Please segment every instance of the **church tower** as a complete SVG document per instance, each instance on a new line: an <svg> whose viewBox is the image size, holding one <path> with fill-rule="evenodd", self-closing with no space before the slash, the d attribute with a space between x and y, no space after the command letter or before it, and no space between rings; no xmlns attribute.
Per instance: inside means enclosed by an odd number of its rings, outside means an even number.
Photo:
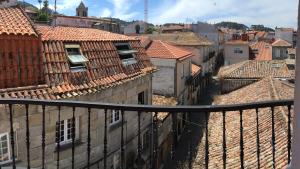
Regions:
<svg viewBox="0 0 300 169"><path fill-rule="evenodd" d="M86 7L82 1L81 1L80 5L76 8L76 16L84 17L88 17L88 7Z"/></svg>

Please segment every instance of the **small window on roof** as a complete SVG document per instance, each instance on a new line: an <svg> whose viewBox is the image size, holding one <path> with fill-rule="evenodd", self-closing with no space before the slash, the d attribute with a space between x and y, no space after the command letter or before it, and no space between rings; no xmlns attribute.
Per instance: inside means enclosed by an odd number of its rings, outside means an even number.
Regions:
<svg viewBox="0 0 300 169"><path fill-rule="evenodd" d="M67 52L67 56L68 58L71 71L76 72L84 71L86 70L86 66L85 65L87 61L88 63L88 59L84 56L83 55L80 49L80 46L78 45L65 45L65 48Z"/></svg>
<svg viewBox="0 0 300 169"><path fill-rule="evenodd" d="M115 47L117 48L119 56L123 64L123 65L128 66L126 65L131 65L137 63L137 60L135 58L135 53L137 53L137 51L132 49L128 43L115 43Z"/></svg>

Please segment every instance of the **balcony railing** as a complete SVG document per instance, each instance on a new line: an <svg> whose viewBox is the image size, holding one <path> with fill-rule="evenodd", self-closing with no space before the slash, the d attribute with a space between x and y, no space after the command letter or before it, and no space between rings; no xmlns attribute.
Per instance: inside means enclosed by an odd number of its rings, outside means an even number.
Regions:
<svg viewBox="0 0 300 169"><path fill-rule="evenodd" d="M205 150L203 155L205 160L205 168L208 168L210 160L214 158L209 156L209 149L208 120L211 113L219 113L224 117L227 111L237 111L240 119L240 168L244 168L244 155L243 120L243 111L248 110L256 110L256 114L252 114L258 119L258 110L264 108L270 108L272 120L272 139L269 141L273 143L272 153L273 159L272 161L274 169L276 164L275 157L276 148L275 143L276 139L274 123L274 107L286 107L288 116L288 136L286 140L288 156L286 158L290 163L291 143L291 111L293 104L293 100L285 100L243 104L235 105L213 106L188 106L166 107L143 105L123 105L102 103L67 101L22 100L6 99L1 99L0 104L3 108L0 117L1 124L0 127L1 130L7 122L9 133L10 155L11 159L10 163L0 163L0 168L4 166L31 168L103 168L105 169L110 168L108 159L113 150L109 150L108 143L112 141L119 141L120 161L120 169L126 168L125 161L126 146L127 142L124 133L125 116L129 114L136 113L137 136L133 138L137 138L137 157L136 164L139 169L143 168L144 163L142 157L142 115L149 114L153 118L151 126L151 131L153 137L149 137L151 145L149 168L157 168L158 148L158 112L170 112L172 120L172 131L173 139L170 153L174 159L177 143L177 114L185 112L189 115L193 113L205 116L204 130L205 134ZM71 109L70 124L69 125L70 145L69 151L65 151L61 142L61 131L62 125L57 125L56 121L61 121L65 115L63 111L66 107ZM109 117L112 113L111 110L118 110L120 113L120 137L109 137L108 131L109 123ZM84 132L80 134L85 136L82 141L81 146L85 147L77 150L76 129L75 121L77 112L87 116L80 121L85 121L81 126L86 126ZM231 162L227 160L226 147L225 126L223 128L223 160L219 163L223 163L225 168L227 163ZM36 127L32 118L34 111L38 112L40 119L36 119L40 122L41 127ZM16 136L16 122L20 123L19 130L24 131L24 135L19 135L17 141ZM60 139L55 139L48 133L52 128L48 126L56 126L56 137ZM99 113L103 115L103 125L94 121L94 118L99 117ZM260 144L258 138L256 156L260 160ZM100 134L96 137L92 136L91 132L96 130ZM76 157L77 153L82 153L86 155L80 157ZM78 164L77 161L83 159L85 164ZM51 140L55 140L55 146L50 145ZM103 140L103 145L99 145L99 140ZM37 133L41 134L39 139L36 138ZM227 119L223 118L223 127ZM70 160L62 160L68 156ZM0 160L4 158L3 151ZM102 148L96 150L97 145ZM57 120L51 120L52 116ZM187 119L187 125L189 125L189 119ZM36 144L41 144L37 148ZM257 130L259 126L257 122ZM24 152L17 152L22 150ZM259 167L259 160L257 162ZM259 136L257 131L257 137Z"/></svg>

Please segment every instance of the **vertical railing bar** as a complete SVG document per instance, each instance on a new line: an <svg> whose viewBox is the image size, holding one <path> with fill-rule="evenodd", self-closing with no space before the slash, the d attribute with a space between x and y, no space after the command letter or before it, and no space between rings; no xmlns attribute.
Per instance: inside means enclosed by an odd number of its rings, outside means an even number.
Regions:
<svg viewBox="0 0 300 169"><path fill-rule="evenodd" d="M45 105L42 105L42 169L45 169Z"/></svg>
<svg viewBox="0 0 300 169"><path fill-rule="evenodd" d="M209 118L208 116L208 112L205 112L205 168L208 169L209 161L209 150L208 135L208 118Z"/></svg>
<svg viewBox="0 0 300 169"><path fill-rule="evenodd" d="M288 105L288 164L290 164L291 160L291 105Z"/></svg>
<svg viewBox="0 0 300 169"><path fill-rule="evenodd" d="M158 112L156 112L154 113L153 124L153 144L154 142L153 150L154 148L153 154L152 169L156 169L157 167L158 150Z"/></svg>
<svg viewBox="0 0 300 169"><path fill-rule="evenodd" d="M76 107L72 107L72 169L76 168L75 167L75 115Z"/></svg>
<svg viewBox="0 0 300 169"><path fill-rule="evenodd" d="M90 167L90 163L91 147L91 130L90 132L91 128L91 108L88 108L88 129L87 144L87 168L89 169Z"/></svg>
<svg viewBox="0 0 300 169"><path fill-rule="evenodd" d="M124 149L124 110L122 110L121 113L121 169L124 169L124 164L125 158L124 160L125 156L124 158L125 155L123 154L125 154Z"/></svg>
<svg viewBox="0 0 300 169"><path fill-rule="evenodd" d="M172 118L172 130L173 140L171 150L171 159L173 159L174 161L175 157L175 153L177 144L177 113L175 112L171 112Z"/></svg>
<svg viewBox="0 0 300 169"><path fill-rule="evenodd" d="M30 166L30 138L29 123L29 105L27 104L25 105L26 113L26 140L27 156L27 169L28 169L32 168Z"/></svg>
<svg viewBox="0 0 300 169"><path fill-rule="evenodd" d="M104 156L104 162L103 166L104 164L104 169L107 169L107 109L104 110L105 115L104 130L104 148L103 152Z"/></svg>
<svg viewBox="0 0 300 169"><path fill-rule="evenodd" d="M60 147L61 131L61 106L58 106L58 124L57 128L58 134L57 138L58 137L56 141L57 143L57 169L61 168L60 167Z"/></svg>
<svg viewBox="0 0 300 169"><path fill-rule="evenodd" d="M274 107L271 107L272 117L272 155L273 169L275 169L276 164L275 159L275 152L276 150L275 147L276 149L275 144L276 144L275 141L276 141L275 138L275 124L274 111Z"/></svg>
<svg viewBox="0 0 300 169"><path fill-rule="evenodd" d="M142 168L141 163L141 122L140 124L141 118L141 113L142 112L138 111L138 165L137 165L138 167L136 168L140 169Z"/></svg>
<svg viewBox="0 0 300 169"><path fill-rule="evenodd" d="M240 110L240 161L241 169L244 169L244 149L243 134L243 110Z"/></svg>
<svg viewBox="0 0 300 169"><path fill-rule="evenodd" d="M188 152L189 156L189 169L192 169L192 165L193 155L192 149L191 136L192 138L191 129L192 125L191 124L191 112L188 112L188 119L187 117L188 123L188 137L190 137L189 142L188 148L189 150L188 149L189 154Z"/></svg>
<svg viewBox="0 0 300 169"><path fill-rule="evenodd" d="M12 160L13 164L12 165L13 169L16 169L15 153L15 148L14 133L13 118L13 109L12 104L9 104L10 120L10 142L12 149Z"/></svg>
<svg viewBox="0 0 300 169"><path fill-rule="evenodd" d="M256 139L257 145L257 163L259 169L260 167L260 141L259 126L259 108L256 108L256 126L257 140Z"/></svg>
<svg viewBox="0 0 300 169"><path fill-rule="evenodd" d="M223 120L223 168L226 169L226 165L227 155L226 157L227 152L226 147L227 149L226 144L226 112L224 111L222 112Z"/></svg>

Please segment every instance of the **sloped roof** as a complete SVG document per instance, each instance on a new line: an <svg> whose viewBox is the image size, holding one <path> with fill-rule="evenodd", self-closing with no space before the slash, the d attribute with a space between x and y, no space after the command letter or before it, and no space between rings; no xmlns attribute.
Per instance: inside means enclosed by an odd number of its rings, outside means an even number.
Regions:
<svg viewBox="0 0 300 169"><path fill-rule="evenodd" d="M293 99L294 95L294 87L278 80L269 77L260 81L225 95L220 96L214 100L214 105L222 105L246 103L251 103L253 102L286 99ZM226 140L227 168L240 168L240 143L239 145L240 137L240 119L239 112L226 112L226 121L225 125L226 129ZM222 168L223 163L222 163L223 147L223 118L222 113L210 113L208 128L209 127L209 168ZM257 149L256 114L255 110L244 110L243 113L244 162L245 168L257 168L257 159L256 155ZM272 129L271 112L270 108L259 109L259 129L260 151L260 168L272 168L272 144L271 139L272 135L271 131ZM274 112L275 118L276 144L276 151L275 155L276 167L285 169L288 164L287 157L288 150L287 152L287 107L276 107ZM199 148L198 155L203 156L203 149ZM200 147L204 146L204 142L202 142ZM196 161L196 163L201 163L201 161Z"/></svg>
<svg viewBox="0 0 300 169"><path fill-rule="evenodd" d="M41 50L43 59L45 85L10 89L0 89L0 97L9 98L28 98L51 99L62 99L99 92L103 89L108 88L125 83L152 73L155 69L146 53L144 48L140 44L138 40L127 37L123 35L114 34L93 29L79 28L67 28L65 29L61 27L56 28L42 27L38 27L42 37ZM65 48L65 44L74 44L79 45L83 55L89 60L85 65L86 69L82 71L72 71L70 67ZM125 41L130 45L132 49L138 51L135 54L136 63L127 66L123 64L114 43L114 42ZM63 34L66 29L67 34Z"/></svg>
<svg viewBox="0 0 300 169"><path fill-rule="evenodd" d="M231 45L249 45L249 42L248 41L236 40L230 40L232 41L228 41L224 44Z"/></svg>
<svg viewBox="0 0 300 169"><path fill-rule="evenodd" d="M139 40L140 40L141 44L144 48L148 48L152 41L148 36L132 36L134 37Z"/></svg>
<svg viewBox="0 0 300 169"><path fill-rule="evenodd" d="M282 39L279 39L275 40L272 44L272 46L279 47L291 47L292 45L288 42Z"/></svg>
<svg viewBox="0 0 300 169"><path fill-rule="evenodd" d="M124 35L113 33L101 30L92 28L83 28L67 27L57 26L59 27L41 26L36 27L41 34L43 42L44 41L50 41L48 40L55 41L123 41L136 40L135 38L126 36Z"/></svg>
<svg viewBox="0 0 300 169"><path fill-rule="evenodd" d="M31 36L32 35L37 37L38 36L30 20L26 15L20 8L15 7L12 7L8 8L0 8L0 36L1 34L14 35L27 35Z"/></svg>
<svg viewBox="0 0 300 169"><path fill-rule="evenodd" d="M291 76L285 61L274 60L270 61L269 61L247 60L249 61L246 61L231 65L224 67L221 68L218 74L219 77L224 79L228 78L235 79L246 79L248 78L259 79L270 76L277 78L291 78Z"/></svg>
<svg viewBox="0 0 300 169"><path fill-rule="evenodd" d="M194 75L201 71L201 67L197 66L199 65L193 64L191 66L192 71L191 69L192 75Z"/></svg>
<svg viewBox="0 0 300 169"><path fill-rule="evenodd" d="M213 42L204 37L198 35L192 32L178 32L174 33L169 33L155 34L149 35L150 39L155 40L159 40L171 43L175 45L190 46L210 46L214 44Z"/></svg>
<svg viewBox="0 0 300 169"><path fill-rule="evenodd" d="M176 47L165 42L163 42L159 40L154 40L150 45L146 51L148 56L152 58L157 58L170 59L174 59L183 60L187 58L192 56L192 52L187 51L178 47Z"/></svg>
<svg viewBox="0 0 300 169"><path fill-rule="evenodd" d="M173 97L169 97L161 95L153 95L152 97L152 101L153 105L162 106L176 106L178 104L177 99ZM160 120L164 120L167 116L168 118L169 112L158 112L158 119Z"/></svg>
<svg viewBox="0 0 300 169"><path fill-rule="evenodd" d="M250 46L251 50L255 60L272 60L272 48L271 44L267 43L263 41L260 41L255 43L251 45Z"/></svg>

